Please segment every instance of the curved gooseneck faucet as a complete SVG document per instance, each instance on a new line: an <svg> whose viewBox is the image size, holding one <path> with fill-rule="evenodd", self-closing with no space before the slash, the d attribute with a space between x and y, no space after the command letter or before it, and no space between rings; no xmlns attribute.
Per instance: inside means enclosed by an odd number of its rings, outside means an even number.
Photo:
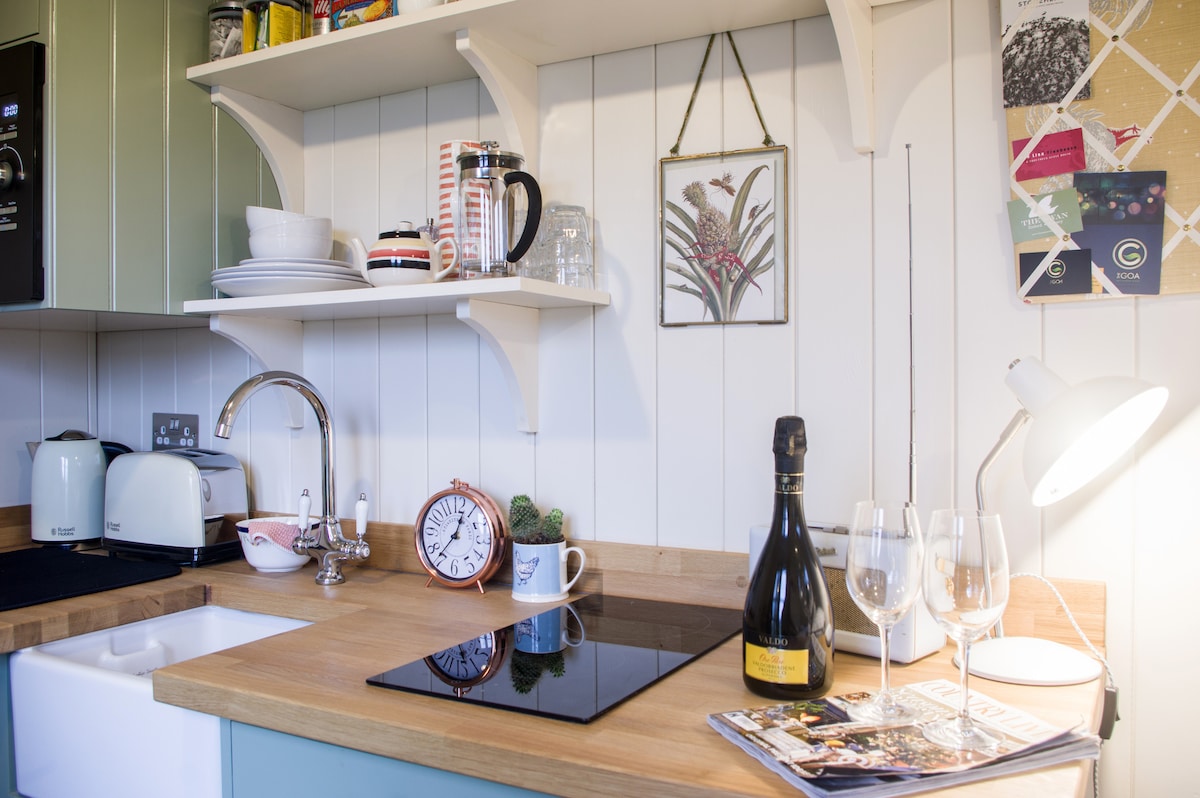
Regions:
<svg viewBox="0 0 1200 798"><path fill-rule="evenodd" d="M320 585L338 585L346 580L340 569L342 561L362 561L370 555L369 546L363 539L365 523L357 531L357 541L352 541L342 536L335 508L333 442L333 433L331 416L321 395L311 383L299 375L285 371L267 371L251 377L235 389L227 400L219 415L214 434L223 440L230 437L234 420L241 407L257 389L271 385L287 386L297 391L308 401L316 416L320 432L323 471L322 480L323 513L316 537L311 536L308 530L302 530L292 545L296 554L309 554L320 560L321 566L315 580Z"/></svg>

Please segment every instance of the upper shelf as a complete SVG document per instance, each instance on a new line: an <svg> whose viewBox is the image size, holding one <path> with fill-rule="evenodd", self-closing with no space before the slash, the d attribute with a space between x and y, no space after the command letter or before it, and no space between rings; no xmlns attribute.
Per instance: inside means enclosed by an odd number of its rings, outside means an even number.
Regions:
<svg viewBox="0 0 1200 798"><path fill-rule="evenodd" d="M286 208L303 208L303 178L299 162L303 143L302 112L475 77L482 79L504 119L508 147L538 161L537 66L720 32L830 14L843 62L853 142L859 153L874 150L873 8L901 0L750 0L740 3L723 0L604 0L458 0L447 4L190 68L187 78L212 89L213 101L243 123L265 154L276 177Z"/></svg>
<svg viewBox="0 0 1200 798"><path fill-rule="evenodd" d="M475 70L456 50L456 31L480 32L519 58L537 66L660 43L826 14L826 0L654 0L458 0L447 4L190 68L187 78L202 85L227 87L301 111L310 110L475 77Z"/></svg>

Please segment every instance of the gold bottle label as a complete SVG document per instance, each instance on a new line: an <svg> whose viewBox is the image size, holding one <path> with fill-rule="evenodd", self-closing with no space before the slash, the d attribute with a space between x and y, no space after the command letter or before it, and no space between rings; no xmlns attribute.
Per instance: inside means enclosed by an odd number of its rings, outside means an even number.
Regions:
<svg viewBox="0 0 1200 798"><path fill-rule="evenodd" d="M770 647L763 647L746 641L745 646L745 673L749 676L764 682L779 684L807 684L809 680L808 649L792 650Z"/></svg>

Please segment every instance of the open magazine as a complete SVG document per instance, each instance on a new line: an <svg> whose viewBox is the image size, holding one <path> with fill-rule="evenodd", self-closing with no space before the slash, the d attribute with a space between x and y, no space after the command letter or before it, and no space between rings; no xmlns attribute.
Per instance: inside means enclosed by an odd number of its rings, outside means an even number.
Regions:
<svg viewBox="0 0 1200 798"><path fill-rule="evenodd" d="M852 722L845 709L855 703L871 699L872 693L863 692L709 715L709 725L809 796L900 796L1099 756L1100 739L1084 730L1055 728L1037 718L972 691L970 697L971 719L1004 739L997 749L987 752L959 752L937 746L923 738L922 724L956 714L959 702L959 686L943 679L908 685L896 690L897 700L919 709L920 717L909 725L881 726Z"/></svg>

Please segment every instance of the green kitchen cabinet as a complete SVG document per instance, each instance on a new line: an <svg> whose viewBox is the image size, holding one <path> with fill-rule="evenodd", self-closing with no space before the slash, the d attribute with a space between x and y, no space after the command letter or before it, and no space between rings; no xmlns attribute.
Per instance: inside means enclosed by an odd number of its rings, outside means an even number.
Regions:
<svg viewBox="0 0 1200 798"><path fill-rule="evenodd" d="M222 735L224 798L251 798L269 795L285 795L291 798L325 798L330 795L352 795L356 798L391 798L420 795L468 795L474 798L513 798L546 795L499 783L366 753L348 748L232 721L223 721ZM318 777L314 778L314 763L318 769Z"/></svg>
<svg viewBox="0 0 1200 798"><path fill-rule="evenodd" d="M182 316L184 300L211 298L210 271L249 256L243 213L246 204L280 204L274 181L253 141L232 118L212 106L207 90L185 79L187 67L207 59L207 3L196 0L0 0L0 19L15 14L17 39L0 34L0 47L32 39L46 44L44 267L46 274L45 301L0 306L1 311L58 310Z"/></svg>

